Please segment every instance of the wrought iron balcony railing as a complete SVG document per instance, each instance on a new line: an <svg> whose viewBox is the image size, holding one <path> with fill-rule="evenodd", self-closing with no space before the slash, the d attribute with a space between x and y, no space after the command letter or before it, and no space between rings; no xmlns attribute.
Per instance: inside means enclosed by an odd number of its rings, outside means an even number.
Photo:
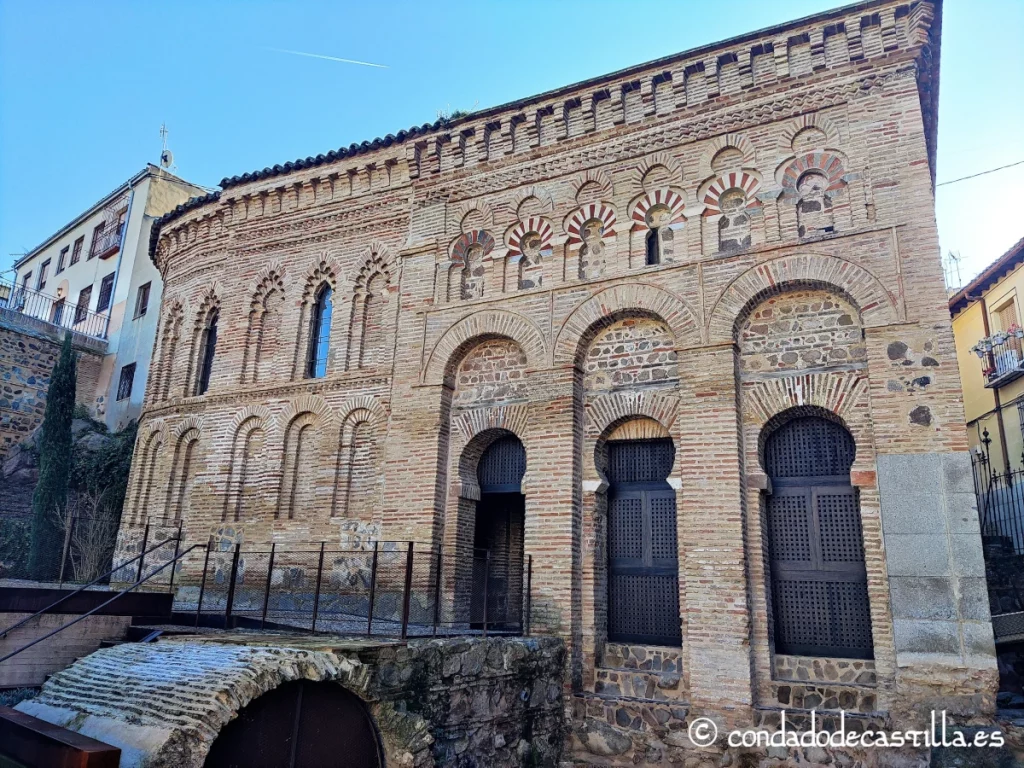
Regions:
<svg viewBox="0 0 1024 768"><path fill-rule="evenodd" d="M107 315L93 312L84 307L68 304L64 300L49 296L34 290L5 281L0 280L0 308L20 313L55 326L96 338L105 339L107 335Z"/></svg>
<svg viewBox="0 0 1024 768"><path fill-rule="evenodd" d="M93 239L90 248L90 258L95 257L102 259L106 259L113 255L118 251L120 244L123 225L108 225L102 233Z"/></svg>
<svg viewBox="0 0 1024 768"><path fill-rule="evenodd" d="M1019 325L1015 324L1005 331L999 331L988 337L982 339L970 350L977 354L981 361L986 388L998 388L1024 375L1024 348L1022 342L1024 331Z"/></svg>

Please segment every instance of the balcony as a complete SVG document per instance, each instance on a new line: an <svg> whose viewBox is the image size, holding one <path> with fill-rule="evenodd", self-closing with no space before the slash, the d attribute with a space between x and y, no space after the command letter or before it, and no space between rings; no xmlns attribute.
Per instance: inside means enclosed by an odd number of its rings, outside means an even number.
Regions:
<svg viewBox="0 0 1024 768"><path fill-rule="evenodd" d="M119 249L123 225L110 225L108 224L102 233L94 237L90 249L90 258L95 257L102 259L106 259L116 254Z"/></svg>
<svg viewBox="0 0 1024 768"><path fill-rule="evenodd" d="M6 310L58 327L98 339L105 339L107 335L107 315L95 313L73 305L66 305L65 300L45 295L37 291L5 281L0 280L0 313Z"/></svg>
<svg viewBox="0 0 1024 768"><path fill-rule="evenodd" d="M981 360L985 388L999 388L1019 378L1024 375L1024 351L1022 351L1022 339L1024 339L1024 329L1019 325L1015 324L1005 331L999 331L992 335L982 339L971 349Z"/></svg>

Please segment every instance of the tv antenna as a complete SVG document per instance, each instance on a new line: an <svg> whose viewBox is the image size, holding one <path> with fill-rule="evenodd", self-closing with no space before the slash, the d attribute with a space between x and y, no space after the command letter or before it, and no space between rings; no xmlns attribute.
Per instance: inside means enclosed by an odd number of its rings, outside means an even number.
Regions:
<svg viewBox="0 0 1024 768"><path fill-rule="evenodd" d="M160 166L166 170L173 170L177 167L173 165L174 161L173 153L167 148L167 139L168 131L165 124L162 123L159 131L162 143L162 147L160 157Z"/></svg>

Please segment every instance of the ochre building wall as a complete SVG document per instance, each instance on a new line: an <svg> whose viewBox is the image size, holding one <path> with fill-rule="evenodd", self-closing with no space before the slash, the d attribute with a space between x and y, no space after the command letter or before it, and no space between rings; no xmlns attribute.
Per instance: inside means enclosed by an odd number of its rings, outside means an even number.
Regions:
<svg viewBox="0 0 1024 768"><path fill-rule="evenodd" d="M223 190L163 220L153 255L165 281L161 320L122 529L122 541L136 540L146 516L180 518L187 541L277 548L357 547L374 538L467 547L466 521L480 496L474 462L494 438L511 431L525 444L525 552L533 557L532 626L567 638L578 751L595 760L630 762L697 714L747 724L782 706L838 708L840 700L868 717L912 718L935 705L967 713L992 709L995 670L957 367L939 257L933 202L935 6L878 2L770 30L509 105L317 158L226 180ZM857 446L851 481L859 494L875 658L853 664L773 655L762 501L772 491L759 454L766 429L795 408L829 415L850 430ZM677 453L669 482L676 492L682 646L664 654L672 701L628 694L609 670L635 666L652 675L646 650L607 644L606 482L598 461L610 435L635 434L672 438ZM325 282L335 291L326 377L304 377L315 292ZM218 311L217 350L208 392L195 396L204 324Z"/></svg>

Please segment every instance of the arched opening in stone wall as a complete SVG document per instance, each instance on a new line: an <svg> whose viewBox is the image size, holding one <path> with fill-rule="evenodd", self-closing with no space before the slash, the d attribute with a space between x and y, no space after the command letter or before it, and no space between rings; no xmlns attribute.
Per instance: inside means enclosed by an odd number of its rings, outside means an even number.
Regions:
<svg viewBox="0 0 1024 768"><path fill-rule="evenodd" d="M762 463L772 485L764 500L764 528L769 551L774 648L780 654L848 658L873 658L873 644L860 504L856 489L851 485L850 470L857 452L853 437L834 415L816 407L796 407L776 416L765 426L760 443Z"/></svg>
<svg viewBox="0 0 1024 768"><path fill-rule="evenodd" d="M675 460L674 444L664 427L652 420L643 418L627 421L598 442L595 457L598 469L608 482L606 497L607 531L607 632L609 641L643 643L663 646L680 646L682 642L679 596L679 564L675 491L667 481Z"/></svg>
<svg viewBox="0 0 1024 768"><path fill-rule="evenodd" d="M364 702L355 695L336 683L300 680L287 682L250 702L236 717L223 728L211 747L204 764L205 768L383 768L384 755L376 727Z"/></svg>
<svg viewBox="0 0 1024 768"><path fill-rule="evenodd" d="M473 626L482 626L486 620L488 628L516 628L519 624L523 606L525 497L522 491L522 481L526 468L525 448L519 438L509 432L491 442L481 455L476 469L481 498L476 503L473 531L473 562L472 595L470 602L470 621Z"/></svg>

